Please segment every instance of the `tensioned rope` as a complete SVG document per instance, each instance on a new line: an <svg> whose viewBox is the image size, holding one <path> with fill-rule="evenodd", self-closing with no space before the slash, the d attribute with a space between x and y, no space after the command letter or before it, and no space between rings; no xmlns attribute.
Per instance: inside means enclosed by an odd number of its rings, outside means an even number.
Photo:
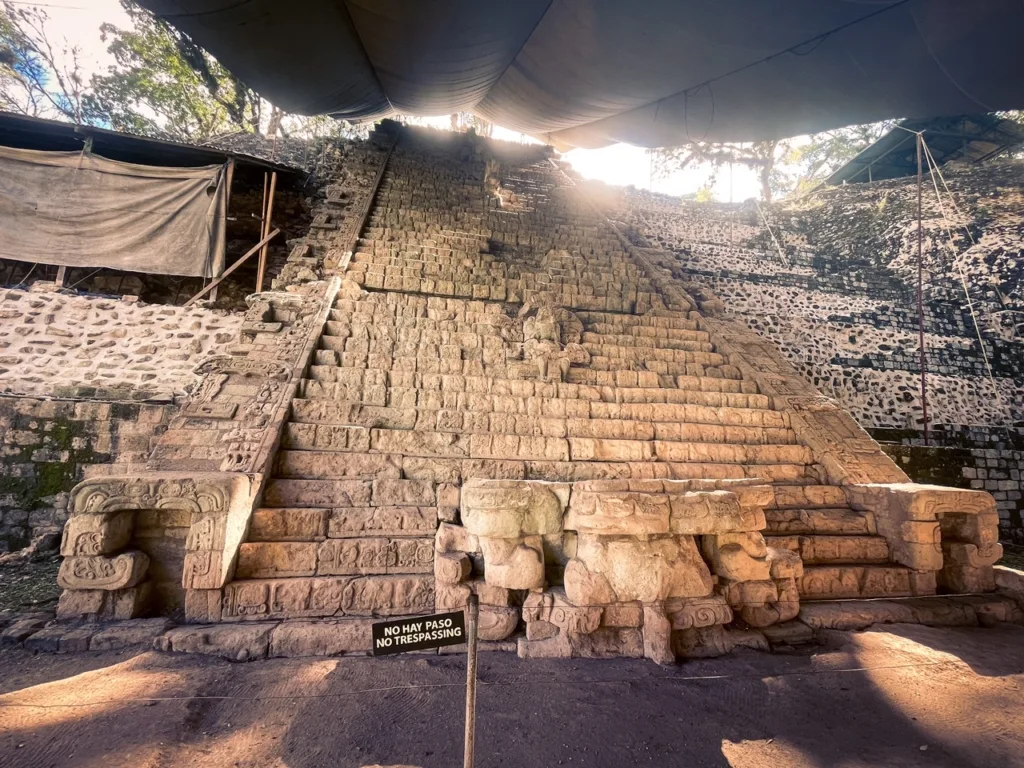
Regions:
<svg viewBox="0 0 1024 768"><path fill-rule="evenodd" d="M960 259L961 254L956 253L949 218L946 213L936 178L936 172L941 178L941 172L922 134L920 138L929 167L929 172L936 194L938 207L943 218L943 225L948 238L948 246L953 258L952 263L956 267L966 299L981 351L990 380L994 382L994 377L989 358L984 344L976 314ZM958 216L962 215L944 179L943 183ZM965 225L964 229L973 245L978 245L968 229Z"/></svg>

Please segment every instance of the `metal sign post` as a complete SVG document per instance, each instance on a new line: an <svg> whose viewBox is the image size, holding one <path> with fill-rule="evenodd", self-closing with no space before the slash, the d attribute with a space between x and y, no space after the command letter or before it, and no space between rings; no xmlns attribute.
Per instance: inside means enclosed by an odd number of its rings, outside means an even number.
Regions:
<svg viewBox="0 0 1024 768"><path fill-rule="evenodd" d="M476 709L477 657L477 645L479 606L478 596L472 592L469 596L468 609L469 619L468 634L466 700L464 768L473 768L474 764Z"/></svg>

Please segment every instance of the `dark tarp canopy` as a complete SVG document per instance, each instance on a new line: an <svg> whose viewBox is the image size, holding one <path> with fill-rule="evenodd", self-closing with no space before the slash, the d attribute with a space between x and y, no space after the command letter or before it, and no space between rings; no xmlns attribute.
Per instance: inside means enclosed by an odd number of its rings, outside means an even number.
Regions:
<svg viewBox="0 0 1024 768"><path fill-rule="evenodd" d="M330 114L353 121L399 114L437 115L466 110L511 129L527 132L561 147L597 147L620 141L643 146L672 146L694 140L739 141L779 138L898 116L923 117L984 112L1024 107L1024 4L1017 0L503 0L376 0L142 0L142 4L191 35L244 81L284 109L305 114Z"/></svg>

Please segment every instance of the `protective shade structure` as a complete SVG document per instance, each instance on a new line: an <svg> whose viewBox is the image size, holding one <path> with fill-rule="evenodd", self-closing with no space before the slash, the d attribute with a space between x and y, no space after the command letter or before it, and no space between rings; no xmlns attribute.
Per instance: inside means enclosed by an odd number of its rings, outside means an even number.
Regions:
<svg viewBox="0 0 1024 768"><path fill-rule="evenodd" d="M155 167L118 162L86 152L46 152L0 146L0 258L73 267L99 267L158 274L216 277L224 270L227 183L224 165L189 168Z"/></svg>
<svg viewBox="0 0 1024 768"><path fill-rule="evenodd" d="M694 140L739 141L779 138L887 118L963 114L1024 107L1024 5L1018 0L428 0L141 0L142 4L195 38L241 79L282 108L304 114L329 114L355 121L396 114L439 115L468 110L505 127L534 135L559 147L596 147L619 141L645 146L672 146Z"/></svg>

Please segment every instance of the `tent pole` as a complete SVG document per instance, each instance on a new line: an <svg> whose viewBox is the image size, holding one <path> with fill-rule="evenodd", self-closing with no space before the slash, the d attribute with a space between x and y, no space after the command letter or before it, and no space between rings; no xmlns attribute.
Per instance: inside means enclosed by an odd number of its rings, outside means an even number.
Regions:
<svg viewBox="0 0 1024 768"><path fill-rule="evenodd" d="M917 295L919 330L919 340L921 375L921 389L923 436L925 446L929 446L926 371L926 358L923 301L923 225L922 202L923 171L922 166L922 152L923 136L918 132L917 139L917 224L917 258L918 276Z"/></svg>

